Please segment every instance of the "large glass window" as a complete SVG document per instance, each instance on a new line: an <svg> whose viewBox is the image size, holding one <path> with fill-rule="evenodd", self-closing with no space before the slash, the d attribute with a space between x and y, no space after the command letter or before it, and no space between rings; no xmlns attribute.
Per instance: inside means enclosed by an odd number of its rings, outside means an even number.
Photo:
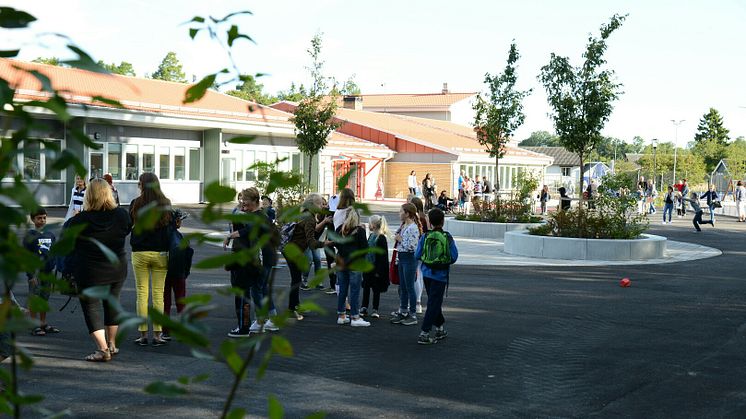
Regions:
<svg viewBox="0 0 746 419"><path fill-rule="evenodd" d="M126 145L126 151L125 155L126 169L125 173L126 177L126 180L139 180L139 165L138 152L137 145Z"/></svg>
<svg viewBox="0 0 746 419"><path fill-rule="evenodd" d="M142 156L142 170L144 174L146 172L151 173L155 172L155 146L141 146Z"/></svg>
<svg viewBox="0 0 746 419"><path fill-rule="evenodd" d="M89 168L90 172L89 174L91 178L99 178L103 176L103 169L104 165L103 161L104 157L103 153L99 152L93 152L89 154L90 160L89 159L90 166Z"/></svg>
<svg viewBox="0 0 746 419"><path fill-rule="evenodd" d="M108 159L107 164L107 172L112 175L113 180L122 180L122 174L121 172L122 168L122 145L115 143L109 143L108 146L107 155Z"/></svg>
<svg viewBox="0 0 746 419"><path fill-rule="evenodd" d="M255 151L244 151L244 165L245 177L246 181L256 181L256 170L250 167L255 164Z"/></svg>
<svg viewBox="0 0 746 419"><path fill-rule="evenodd" d="M170 147L159 147L159 175L160 179L170 179Z"/></svg>
<svg viewBox="0 0 746 419"><path fill-rule="evenodd" d="M24 178L34 180L41 180L41 154L40 143L35 141L33 142L29 141L24 143L23 154L23 164Z"/></svg>
<svg viewBox="0 0 746 419"><path fill-rule="evenodd" d="M189 180L200 180L200 149L192 148L189 151Z"/></svg>
<svg viewBox="0 0 746 419"><path fill-rule="evenodd" d="M57 154L54 150L48 149L49 147L45 146L48 150L44 154L44 162L45 170L44 177L49 180L61 180L62 176L60 170L56 170L52 167L55 161ZM47 141L50 142L56 143L58 147L61 145L61 141Z"/></svg>
<svg viewBox="0 0 746 419"><path fill-rule="evenodd" d="M173 152L174 150L174 180L185 180L185 151L184 147L174 147Z"/></svg>
<svg viewBox="0 0 746 419"><path fill-rule="evenodd" d="M244 175L243 154L241 151L235 151L230 154L234 157L235 165L233 170L234 170L233 178L237 181L244 181Z"/></svg>
<svg viewBox="0 0 746 419"><path fill-rule="evenodd" d="M300 153L293 153L291 156L291 170L294 172L300 173L301 169L301 157Z"/></svg>

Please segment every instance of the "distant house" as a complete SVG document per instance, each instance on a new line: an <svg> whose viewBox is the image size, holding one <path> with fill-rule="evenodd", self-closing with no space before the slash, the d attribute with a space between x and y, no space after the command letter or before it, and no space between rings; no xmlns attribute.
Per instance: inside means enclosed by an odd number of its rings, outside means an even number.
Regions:
<svg viewBox="0 0 746 419"><path fill-rule="evenodd" d="M563 186L571 190L575 188L580 179L580 160L578 154L570 152L563 147L550 147L543 146L539 147L520 147L522 148L549 156L554 158L553 164L547 167L544 178L544 183L556 190L559 187Z"/></svg>
<svg viewBox="0 0 746 419"><path fill-rule="evenodd" d="M340 107L371 112L386 113L447 121L463 125L471 125L474 120L474 112L472 108L472 102L477 93L472 92L462 93L453 93L448 90L447 83L444 83L441 93L417 94L372 94L349 96L340 99Z"/></svg>
<svg viewBox="0 0 746 419"><path fill-rule="evenodd" d="M586 185L590 182L594 180L599 184L601 180L606 174L611 172L611 170L605 163L601 162L590 162L583 165L583 184Z"/></svg>

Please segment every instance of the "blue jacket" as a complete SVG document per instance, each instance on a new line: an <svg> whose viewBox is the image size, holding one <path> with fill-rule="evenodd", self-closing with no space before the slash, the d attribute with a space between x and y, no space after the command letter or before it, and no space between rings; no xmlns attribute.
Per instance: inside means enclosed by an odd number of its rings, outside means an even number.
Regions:
<svg viewBox="0 0 746 419"><path fill-rule="evenodd" d="M443 269L437 269L435 270L428 267L423 263L420 268L424 278L428 278L442 282L448 282L448 279L450 267ZM443 231L447 236L449 243L449 248L452 261L450 263L455 263L458 258L458 250L455 244L455 241L449 232ZM415 260L420 260L423 252L424 241L429 232L420 236L418 244L415 251Z"/></svg>

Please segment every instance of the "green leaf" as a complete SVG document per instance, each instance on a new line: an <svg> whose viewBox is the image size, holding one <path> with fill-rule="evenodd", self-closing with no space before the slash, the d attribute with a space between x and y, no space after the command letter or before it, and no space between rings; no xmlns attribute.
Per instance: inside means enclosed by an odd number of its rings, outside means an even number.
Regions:
<svg viewBox="0 0 746 419"><path fill-rule="evenodd" d="M187 389L182 386L176 384L168 383L160 381L156 381L147 385L144 389L146 393L154 395L158 395L166 397L174 397L183 395L188 393Z"/></svg>
<svg viewBox="0 0 746 419"><path fill-rule="evenodd" d="M245 409L241 408L236 408L232 410L226 415L226 419L243 419L246 415L247 413Z"/></svg>
<svg viewBox="0 0 746 419"><path fill-rule="evenodd" d="M202 260L193 266L194 268L201 269L213 269L223 267L227 265L236 264L241 264L246 262L244 255L248 254L243 252L229 252L216 256L207 258Z"/></svg>
<svg viewBox="0 0 746 419"><path fill-rule="evenodd" d="M191 352L192 356L197 359L207 360L212 361L216 361L216 358L212 355L206 352L193 348L192 347Z"/></svg>
<svg viewBox="0 0 746 419"><path fill-rule="evenodd" d="M247 35L239 33L238 26L233 24L230 29L226 32L228 37L227 42L229 47L233 47L232 46L235 40L242 38L246 39L251 42L255 42L252 38Z"/></svg>
<svg viewBox="0 0 746 419"><path fill-rule="evenodd" d="M44 74L36 70L24 70L26 71L37 79L41 84L41 90L46 92L55 93L50 79Z"/></svg>
<svg viewBox="0 0 746 419"><path fill-rule="evenodd" d="M256 140L256 136L237 136L227 140L227 142L237 144L247 144L251 143Z"/></svg>
<svg viewBox="0 0 746 419"><path fill-rule="evenodd" d="M307 416L306 415L306 419L325 419L327 415L325 412L316 412L312 414Z"/></svg>
<svg viewBox="0 0 746 419"><path fill-rule="evenodd" d="M189 28L189 35L191 39L194 39L196 35L197 35L200 30L201 29L195 28Z"/></svg>
<svg viewBox="0 0 746 419"><path fill-rule="evenodd" d="M55 170L63 170L71 166L74 168L74 173L85 177L87 170L85 167L75 154L70 151L66 149L62 150L57 159L54 160L52 167Z"/></svg>
<svg viewBox="0 0 746 419"><path fill-rule="evenodd" d="M200 23L204 23L205 21L204 17L199 16L195 16L189 21L185 23L189 23L194 22Z"/></svg>
<svg viewBox="0 0 746 419"><path fill-rule="evenodd" d="M239 11L230 13L223 17L223 18L217 20L213 20L216 22L214 23L220 23L224 22L228 20L234 16L246 14L249 15L253 15L252 11L246 10L242 10L244 11Z"/></svg>
<svg viewBox="0 0 746 419"><path fill-rule="evenodd" d="M192 378L191 381L192 384L197 383L203 382L209 379L210 375L206 373L202 373L204 374L200 374Z"/></svg>
<svg viewBox="0 0 746 419"><path fill-rule="evenodd" d="M326 311L320 306L316 303L312 301L303 301L298 307L298 309L302 312L313 312L322 314Z"/></svg>
<svg viewBox="0 0 746 419"><path fill-rule="evenodd" d="M293 351L292 346L289 341L285 338L281 336L277 335L273 335L271 343L272 350L279 355L285 357L293 357Z"/></svg>
<svg viewBox="0 0 746 419"><path fill-rule="evenodd" d="M71 253L74 249L77 238L86 227L86 225L79 224L77 225L73 225L63 230L60 237L52 246L50 250L50 256L63 256Z"/></svg>
<svg viewBox="0 0 746 419"><path fill-rule="evenodd" d="M217 73L211 74L201 79L198 83L194 84L186 91L184 100L183 101L184 104L195 102L201 99L205 95L207 91L215 82L217 75Z"/></svg>
<svg viewBox="0 0 746 419"><path fill-rule="evenodd" d="M270 394L268 397L268 415L270 419L284 419L284 409L280 402L274 395Z"/></svg>
<svg viewBox="0 0 746 419"><path fill-rule="evenodd" d="M136 316L130 316L128 317L119 319L119 326L116 338L116 342L118 346L121 345L128 335L137 330L138 327L146 322L146 319Z"/></svg>
<svg viewBox="0 0 746 419"><path fill-rule="evenodd" d="M305 255L296 244L291 242L287 245L283 251L284 254L289 263L293 263L303 272L307 272L309 269L309 265L308 260Z"/></svg>
<svg viewBox="0 0 746 419"><path fill-rule="evenodd" d="M272 171L274 172L270 172L269 181L265 191L266 194L270 194L277 190L289 188L296 186L301 184L302 180L299 176L291 172Z"/></svg>
<svg viewBox="0 0 746 419"><path fill-rule="evenodd" d="M357 166L353 166L350 170L338 179L337 184L337 190L341 190L347 187L349 180L350 176L357 170Z"/></svg>
<svg viewBox="0 0 746 419"><path fill-rule="evenodd" d="M209 294L192 294L183 298L182 301L185 304L209 304L212 300L212 296Z"/></svg>
<svg viewBox="0 0 746 419"><path fill-rule="evenodd" d="M236 342L226 340L221 344L220 348L220 352L224 360L229 367L233 373L235 375L239 374L243 366L243 360L236 351Z"/></svg>
<svg viewBox="0 0 746 419"><path fill-rule="evenodd" d="M35 17L24 11L17 10L10 7L0 7L0 27L8 29L18 29L27 27L31 22L36 21Z"/></svg>
<svg viewBox="0 0 746 419"><path fill-rule="evenodd" d="M35 295L31 295L28 301L28 307L30 311L37 313L45 313L49 311L49 303L45 300L39 296Z"/></svg>
<svg viewBox="0 0 746 419"><path fill-rule="evenodd" d="M94 286L85 288L82 292L83 295L89 298L103 300L107 300L110 296L110 286L106 285L101 285L99 286Z"/></svg>
<svg viewBox="0 0 746 419"><path fill-rule="evenodd" d="M67 48L79 56L77 59L63 61L63 63L75 68L77 68L97 73L108 74L108 72L106 69L99 65L97 61L93 60L91 56L86 53L85 51L73 44L68 44Z"/></svg>
<svg viewBox="0 0 746 419"><path fill-rule="evenodd" d="M218 182L215 182L208 184L204 191L205 197L210 203L221 203L232 202L235 198L237 194L236 190L232 188L220 185Z"/></svg>
<svg viewBox="0 0 746 419"><path fill-rule="evenodd" d="M120 102L114 99L107 98L102 96L93 96L92 100L95 102L100 102L117 108L124 109L124 105Z"/></svg>

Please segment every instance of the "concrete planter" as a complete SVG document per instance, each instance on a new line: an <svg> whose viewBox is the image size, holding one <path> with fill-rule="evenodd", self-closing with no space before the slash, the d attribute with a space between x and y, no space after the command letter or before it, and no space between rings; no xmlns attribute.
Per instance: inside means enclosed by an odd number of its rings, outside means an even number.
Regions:
<svg viewBox="0 0 746 419"><path fill-rule="evenodd" d="M515 255L550 259L632 261L664 258L666 248L666 238L660 236L645 234L640 239L628 240L599 239L584 239L531 235L526 231L512 231L505 234L504 249L506 253Z"/></svg>
<svg viewBox="0 0 746 419"><path fill-rule="evenodd" d="M465 237L476 238L497 239L502 240L507 232L512 231L521 231L540 225L540 223L500 223L488 222L466 221L460 221L453 218L446 218L444 229L453 235Z"/></svg>

